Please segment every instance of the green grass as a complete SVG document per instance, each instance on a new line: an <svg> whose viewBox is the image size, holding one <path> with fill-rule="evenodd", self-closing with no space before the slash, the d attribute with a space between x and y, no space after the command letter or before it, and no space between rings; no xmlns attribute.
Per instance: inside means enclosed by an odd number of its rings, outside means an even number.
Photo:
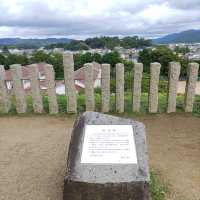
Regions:
<svg viewBox="0 0 200 200"><path fill-rule="evenodd" d="M150 174L150 191L152 200L163 200L165 199L165 195L167 191L167 187L161 184L158 180L156 173L153 171L151 171Z"/></svg>
<svg viewBox="0 0 200 200"><path fill-rule="evenodd" d="M162 113L166 112L167 104L167 95L164 93L159 93L159 104L158 113ZM66 114L66 109L67 101L66 96L62 95L58 95L57 97L59 108L59 113L62 114ZM133 114L132 109L132 97L131 93L126 92L125 95L125 114ZM148 95L147 93L143 93L141 97L141 109L139 113L144 114L148 113ZM84 94L79 94L77 97L77 107L78 113L84 112L85 110L85 98ZM184 112L184 95L178 95L177 98L177 112ZM193 114L197 116L200 116L200 96L196 96L195 99L194 103ZM101 111L101 98L100 94L96 93L95 96L95 111ZM27 114L32 114L33 112L32 100L31 96L27 96ZM110 113L115 113L115 95L111 95L110 104ZM48 97L43 95L43 99L44 113L49 113L48 102ZM16 98L12 97L12 103L11 108L9 113L12 114L17 114L15 104L15 99Z"/></svg>

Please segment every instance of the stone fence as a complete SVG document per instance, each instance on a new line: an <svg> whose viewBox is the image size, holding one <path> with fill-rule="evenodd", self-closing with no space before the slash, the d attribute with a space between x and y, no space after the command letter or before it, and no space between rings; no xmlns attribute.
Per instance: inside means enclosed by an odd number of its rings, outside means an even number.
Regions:
<svg viewBox="0 0 200 200"><path fill-rule="evenodd" d="M73 55L70 53L64 53L63 56L64 71L65 87L65 92L67 99L67 113L77 113L77 96L74 81L74 64ZM22 69L21 65L16 64L10 66L13 84L13 92L15 97L17 113L26 113L27 108L26 97L22 82ZM181 68L180 63L174 62L169 62L169 69L168 94L167 113L176 112L176 105L177 87ZM148 104L148 109L150 113L156 113L158 110L158 88L161 64L157 63L151 63L150 68L150 82ZM185 112L192 112L193 108L193 102L195 94L196 81L197 81L199 65L196 63L190 63L188 66L188 73L185 94L185 101L184 106ZM31 91L34 113L43 113L43 105L39 82L38 69L35 64L27 66L29 67L29 79L31 83ZM45 73L45 78L47 82L47 91L49 106L49 111L52 115L58 113L58 107L55 83L55 73L52 65L46 64L44 69ZM132 112L139 112L141 103L141 88L143 68L143 63L135 63L133 71L132 104ZM101 111L107 113L110 109L110 64L101 64ZM91 111L95 110L94 88L92 63L86 63L84 66L85 102L86 110ZM120 113L124 113L124 65L120 63L116 65L116 112ZM0 66L0 104L4 113L8 113L11 106L11 102L5 82L5 73L4 66Z"/></svg>

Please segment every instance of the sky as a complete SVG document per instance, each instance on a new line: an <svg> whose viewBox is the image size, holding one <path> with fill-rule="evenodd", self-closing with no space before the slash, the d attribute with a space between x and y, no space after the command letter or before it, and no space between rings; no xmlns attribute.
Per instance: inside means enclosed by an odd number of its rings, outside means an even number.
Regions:
<svg viewBox="0 0 200 200"><path fill-rule="evenodd" d="M190 29L200 29L200 0L0 0L0 38L9 37L38 38L53 37L65 37L79 39L83 39L88 37L101 36L119 36L136 35L147 38L151 38L160 37L164 35Z"/></svg>

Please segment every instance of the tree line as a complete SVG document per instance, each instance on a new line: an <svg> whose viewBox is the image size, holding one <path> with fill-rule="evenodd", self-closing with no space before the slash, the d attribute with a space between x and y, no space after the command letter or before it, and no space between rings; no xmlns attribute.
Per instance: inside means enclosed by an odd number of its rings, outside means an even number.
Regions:
<svg viewBox="0 0 200 200"><path fill-rule="evenodd" d="M151 40L146 39L138 37L139 36L128 36L123 38L115 37L109 37L103 36L105 37L98 37L90 38L83 40L60 39L55 39L51 38L47 39L25 39L8 39L8 44L6 45L4 44L0 45L0 49L2 49L5 47L9 48L28 49L37 49L42 46L43 46L47 49L59 48L63 48L66 50L78 51L79 50L86 50L98 48L105 48L113 50L114 48L118 46L126 48L140 48L145 47L153 45L152 44Z"/></svg>
<svg viewBox="0 0 200 200"><path fill-rule="evenodd" d="M63 63L63 57L61 53L45 53L45 52L41 50L39 51L35 51L32 55L31 57L26 55L26 54L21 55L6 53L1 53L0 56L0 65L4 65L5 69L9 69L10 65L15 64L28 65L30 64L44 62L53 65L55 72L56 78L61 80L64 76ZM96 53L93 54L88 52L89 53L81 54L75 54L74 56L75 70L79 69L80 68L86 63L96 61L94 62L103 63L109 63L114 67L116 63L122 62L123 61L120 57L119 53L115 52L111 52L103 55Z"/></svg>
<svg viewBox="0 0 200 200"><path fill-rule="evenodd" d="M172 61L176 61L181 63L181 76L182 78L186 77L187 71L187 66L189 61L185 59L179 57L177 53L164 46L160 46L152 49L146 49L142 50L139 54L139 59L138 61L144 63L144 73L149 74L150 70L150 62L158 62L162 64L161 71L161 76L166 77L168 76L168 63ZM35 51L31 57L25 54L21 55L17 55L8 53L0 53L0 64L5 66L8 70L10 65L15 64L28 65L34 63L45 62L53 65L57 79L61 79L64 77L63 66L63 59L62 54L58 53L46 53L43 51ZM86 63L94 61L100 63L107 63L111 64L112 68L112 74L114 77L115 69L115 64L120 62L125 64L125 73L131 73L133 67L133 63L127 60L123 60L120 56L118 52L113 51L102 55L97 53L91 54L93 53L75 54L74 56L75 70L79 69ZM199 62L200 64L200 61L196 61Z"/></svg>
<svg viewBox="0 0 200 200"><path fill-rule="evenodd" d="M182 57L179 57L178 53L180 52L173 51L167 47L165 46L157 46L156 48L150 49L145 49L139 53L139 62L142 62L144 65L144 72L149 73L150 71L150 63L155 62L159 62L161 65L161 73L160 71L161 76L166 77L168 76L168 66L169 62L175 61L181 63L181 71L180 76L181 78L185 78L187 75L187 67L189 62L190 61ZM195 61L198 62L200 61Z"/></svg>
<svg viewBox="0 0 200 200"><path fill-rule="evenodd" d="M119 46L127 49L132 48L141 48L149 46L153 45L152 44L151 40L140 38L137 36L129 37L131 36L125 37L120 39L119 37L104 37L106 36L102 37L89 38L85 40L72 40L70 43L66 44L61 43L57 44L53 44L46 46L47 49L58 48L63 48L66 50L70 50L74 51L79 50L86 50L100 48L105 49L105 48L113 50L114 48Z"/></svg>

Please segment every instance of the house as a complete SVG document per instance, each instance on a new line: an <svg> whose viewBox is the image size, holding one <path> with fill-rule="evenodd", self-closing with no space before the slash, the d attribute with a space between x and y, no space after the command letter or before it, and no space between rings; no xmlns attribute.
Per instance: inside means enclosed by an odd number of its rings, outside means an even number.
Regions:
<svg viewBox="0 0 200 200"><path fill-rule="evenodd" d="M75 81L75 86L78 91L85 88L85 76L84 71L85 67L83 67L75 71L74 77ZM93 62L93 74L94 88L100 87L101 85L101 65L95 62Z"/></svg>
<svg viewBox="0 0 200 200"><path fill-rule="evenodd" d="M13 49L10 49L8 50L10 54L23 55L24 54L24 50L16 49L17 48Z"/></svg>
<svg viewBox="0 0 200 200"><path fill-rule="evenodd" d="M52 52L55 53L61 53L61 55L64 51L64 48L54 48Z"/></svg>
<svg viewBox="0 0 200 200"><path fill-rule="evenodd" d="M77 92L81 91L80 90L85 88L85 82L84 67L81 68L74 72L75 86ZM27 66L22 66L22 78L23 86L26 92L29 92L31 88L31 86L29 74L29 67ZM95 62L93 62L93 72L94 78L93 76L94 83L94 87L100 87L101 85L101 65ZM47 88L47 83L45 79L44 66L45 68L46 63L38 63L37 65L36 63L39 72L38 77L40 81L40 89L42 90L46 90ZM5 80L7 89L10 91L12 90L12 77L11 72L10 70L6 70L5 73ZM65 87L64 80L60 80L62 81L56 81L56 93L59 94L65 94Z"/></svg>
<svg viewBox="0 0 200 200"><path fill-rule="evenodd" d="M22 66L22 78L23 86L25 90L26 91L30 90L31 86L30 84L29 71L29 67L27 66ZM45 63L39 63L37 64L38 70L39 72L38 77L41 81L40 82L41 89L46 89L45 85L47 84L44 83L45 77L44 71ZM5 80L7 89L10 90L12 89L12 75L10 70L5 70Z"/></svg>
<svg viewBox="0 0 200 200"><path fill-rule="evenodd" d="M85 67L82 67L74 72L75 87L77 92L78 92L85 88L85 76L84 71ZM93 80L94 88L101 87L101 65L99 63L93 62ZM59 94L65 94L65 88L64 81L65 80L56 82L56 93Z"/></svg>

